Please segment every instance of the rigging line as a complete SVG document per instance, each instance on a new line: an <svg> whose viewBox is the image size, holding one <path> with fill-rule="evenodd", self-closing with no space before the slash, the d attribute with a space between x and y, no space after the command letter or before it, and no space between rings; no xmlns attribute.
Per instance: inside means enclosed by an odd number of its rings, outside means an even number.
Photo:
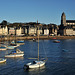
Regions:
<svg viewBox="0 0 75 75"><path fill-rule="evenodd" d="M30 42L30 57L34 57L35 52L34 51L35 47L34 49L34 44L33 40L31 41Z"/></svg>
<svg viewBox="0 0 75 75"><path fill-rule="evenodd" d="M30 49L30 53L32 58L34 52L33 49L33 41L31 41L30 44L31 44Z"/></svg>
<svg viewBox="0 0 75 75"><path fill-rule="evenodd" d="M43 45L43 49L45 54L46 62L48 60L46 52L44 46L45 48L44 44L41 45ZM44 42L43 40L42 44L43 42Z"/></svg>
<svg viewBox="0 0 75 75"><path fill-rule="evenodd" d="M37 30L38 30L37 34L38 44L38 55L37 53L38 57L38 62L39 60L39 26L37 26ZM38 20L37 23L38 25Z"/></svg>

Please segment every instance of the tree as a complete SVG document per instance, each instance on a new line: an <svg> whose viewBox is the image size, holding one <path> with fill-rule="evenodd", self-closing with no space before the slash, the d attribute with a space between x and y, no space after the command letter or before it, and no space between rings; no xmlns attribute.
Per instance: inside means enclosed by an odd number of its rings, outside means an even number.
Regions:
<svg viewBox="0 0 75 75"><path fill-rule="evenodd" d="M0 23L3 25L7 25L7 22L8 21L4 20Z"/></svg>

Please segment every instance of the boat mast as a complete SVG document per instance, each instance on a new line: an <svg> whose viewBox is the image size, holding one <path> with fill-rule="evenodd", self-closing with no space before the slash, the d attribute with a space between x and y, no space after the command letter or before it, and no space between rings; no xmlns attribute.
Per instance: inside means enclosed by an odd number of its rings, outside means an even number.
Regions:
<svg viewBox="0 0 75 75"><path fill-rule="evenodd" d="M38 62L39 60L39 25L38 27ZM37 23L38 25L38 20Z"/></svg>

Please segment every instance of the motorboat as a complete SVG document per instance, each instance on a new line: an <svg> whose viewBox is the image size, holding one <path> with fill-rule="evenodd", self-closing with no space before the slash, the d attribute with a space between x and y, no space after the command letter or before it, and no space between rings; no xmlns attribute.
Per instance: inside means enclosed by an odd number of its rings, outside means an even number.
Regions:
<svg viewBox="0 0 75 75"><path fill-rule="evenodd" d="M16 47L11 46L7 46L7 49L14 49Z"/></svg>
<svg viewBox="0 0 75 75"><path fill-rule="evenodd" d="M21 54L13 53L15 54L10 54L4 56L6 57L21 57L25 54Z"/></svg>
<svg viewBox="0 0 75 75"><path fill-rule="evenodd" d="M24 45L24 40L20 40L20 41L15 42L19 45Z"/></svg>
<svg viewBox="0 0 75 75"><path fill-rule="evenodd" d="M5 47L7 49L14 49L15 47L8 45L3 45L3 47Z"/></svg>
<svg viewBox="0 0 75 75"><path fill-rule="evenodd" d="M0 63L2 63L6 62L6 59L2 58L0 58Z"/></svg>
<svg viewBox="0 0 75 75"><path fill-rule="evenodd" d="M17 47L21 45L15 44L10 44L9 46Z"/></svg>
<svg viewBox="0 0 75 75"><path fill-rule="evenodd" d="M16 41L12 41L10 44L10 46L17 47L21 45L18 44L14 42Z"/></svg>
<svg viewBox="0 0 75 75"><path fill-rule="evenodd" d="M0 46L0 50L7 50L7 48L3 46Z"/></svg>
<svg viewBox="0 0 75 75"><path fill-rule="evenodd" d="M52 42L56 43L60 43L60 41L59 40L55 40Z"/></svg>
<svg viewBox="0 0 75 75"><path fill-rule="evenodd" d="M17 41L17 43L24 43L24 40L19 40L21 41Z"/></svg>
<svg viewBox="0 0 75 75"><path fill-rule="evenodd" d="M36 42L36 39L33 38L33 41Z"/></svg>
<svg viewBox="0 0 75 75"><path fill-rule="evenodd" d="M55 37L52 39L57 39Z"/></svg>
<svg viewBox="0 0 75 75"><path fill-rule="evenodd" d="M24 56L24 52L22 52L19 50L15 51L13 51L10 53L4 56L7 57L20 57Z"/></svg>

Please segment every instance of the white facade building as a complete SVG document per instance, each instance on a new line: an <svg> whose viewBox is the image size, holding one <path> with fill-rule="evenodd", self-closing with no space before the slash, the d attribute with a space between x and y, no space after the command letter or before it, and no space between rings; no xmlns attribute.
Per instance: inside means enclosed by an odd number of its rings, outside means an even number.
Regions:
<svg viewBox="0 0 75 75"><path fill-rule="evenodd" d="M44 29L44 35L49 35L49 30L48 29Z"/></svg>

